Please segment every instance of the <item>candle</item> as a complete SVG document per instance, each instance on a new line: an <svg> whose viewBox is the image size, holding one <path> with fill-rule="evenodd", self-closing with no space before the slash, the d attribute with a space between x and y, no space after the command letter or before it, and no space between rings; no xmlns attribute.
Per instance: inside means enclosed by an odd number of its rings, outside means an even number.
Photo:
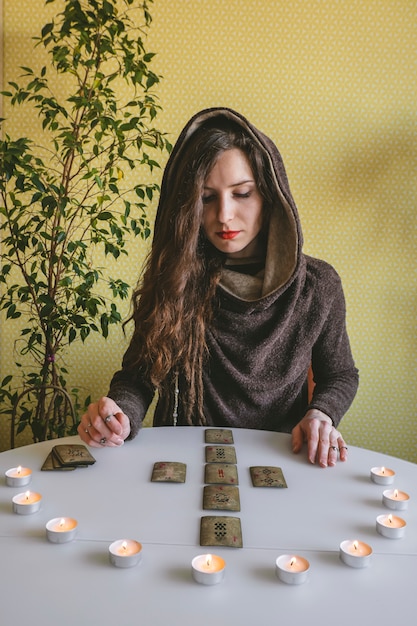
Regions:
<svg viewBox="0 0 417 626"><path fill-rule="evenodd" d="M142 544L134 540L125 539L114 541L109 547L109 554L110 562L115 566L121 568L126 568L135 566L141 561L142 555Z"/></svg>
<svg viewBox="0 0 417 626"><path fill-rule="evenodd" d="M367 567L370 563L372 552L372 548L367 544L361 541L355 540L345 540L340 545L339 555L343 562L350 567L359 568Z"/></svg>
<svg viewBox="0 0 417 626"><path fill-rule="evenodd" d="M381 515L377 517L376 522L376 528L379 533L384 536L391 539L395 539L403 537L405 533L406 524L405 520L399 517L389 514L391 515Z"/></svg>
<svg viewBox="0 0 417 626"><path fill-rule="evenodd" d="M280 580L288 584L299 584L304 583L307 579L310 566L308 560L300 556L290 555L282 555L276 559L276 574Z"/></svg>
<svg viewBox="0 0 417 626"><path fill-rule="evenodd" d="M371 470L371 478L373 482L383 485L387 485L393 483L395 475L395 472L391 469L383 467L373 467Z"/></svg>
<svg viewBox="0 0 417 626"><path fill-rule="evenodd" d="M24 515L36 513L40 508L41 501L42 497L39 493L27 491L27 492L18 494L12 498L13 504L13 510L15 513Z"/></svg>
<svg viewBox="0 0 417 626"><path fill-rule="evenodd" d="M18 466L18 467L7 470L5 474L6 478L6 485L14 487L20 487L28 484L31 480L32 475L32 471L28 468Z"/></svg>
<svg viewBox="0 0 417 626"><path fill-rule="evenodd" d="M383 493L383 502L387 507L391 509L404 510L408 508L409 496L407 493L395 489L393 490L385 490Z"/></svg>
<svg viewBox="0 0 417 626"><path fill-rule="evenodd" d="M60 518L55 518L46 523L46 534L49 541L53 543L64 543L72 541L75 538L77 529L77 522L75 519L68 517L64 517Z"/></svg>
<svg viewBox="0 0 417 626"><path fill-rule="evenodd" d="M205 555L200 555L193 558L192 563L192 574L195 581L201 584L208 585L213 585L222 581L224 576L225 566L225 560L216 555L207 554Z"/></svg>

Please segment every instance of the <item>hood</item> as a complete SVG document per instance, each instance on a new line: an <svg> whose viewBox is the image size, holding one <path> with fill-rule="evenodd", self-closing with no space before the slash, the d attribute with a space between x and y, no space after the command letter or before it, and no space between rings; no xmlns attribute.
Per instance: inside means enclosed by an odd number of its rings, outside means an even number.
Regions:
<svg viewBox="0 0 417 626"><path fill-rule="evenodd" d="M169 196L171 178L176 169L175 164L181 157L182 149L200 125L212 117L223 116L241 125L267 155L271 170L272 178L275 182L278 201L272 212L269 225L265 263L265 269L255 276L250 276L227 270L226 264L221 281L221 287L231 295L241 300L252 302L266 297L277 291L281 292L292 283L298 272L301 264L303 239L298 212L290 190L282 158L277 148L272 140L256 128L241 114L228 108L217 107L203 110L192 117L181 132L168 161L165 169L161 187L160 207ZM158 228L159 209L154 227Z"/></svg>

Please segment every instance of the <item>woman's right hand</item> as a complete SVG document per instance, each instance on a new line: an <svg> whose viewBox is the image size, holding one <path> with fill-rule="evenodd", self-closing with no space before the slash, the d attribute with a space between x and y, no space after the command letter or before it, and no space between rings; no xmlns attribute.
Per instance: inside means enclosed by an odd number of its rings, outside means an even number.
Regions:
<svg viewBox="0 0 417 626"><path fill-rule="evenodd" d="M124 444L124 440L130 435L130 420L112 399L107 397L102 397L98 402L90 404L86 412L82 417L77 430L79 435L84 442L92 447L118 447Z"/></svg>

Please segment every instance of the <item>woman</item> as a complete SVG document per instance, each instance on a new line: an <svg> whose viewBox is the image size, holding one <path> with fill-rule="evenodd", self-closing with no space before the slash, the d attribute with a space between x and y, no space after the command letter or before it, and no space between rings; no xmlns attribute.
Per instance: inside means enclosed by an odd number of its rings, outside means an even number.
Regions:
<svg viewBox="0 0 417 626"><path fill-rule="evenodd" d="M307 440L309 461L326 467L347 459L347 448L337 426L353 400L358 386L358 373L352 358L345 322L345 303L340 279L331 265L302 253L302 234L297 209L291 194L281 157L275 145L237 112L217 107L197 113L187 124L174 147L164 173L152 248L142 279L133 296L134 335L123 359L122 368L112 379L108 396L91 405L79 424L79 434L90 446L117 446L136 435L156 389L159 397L153 425L193 425L252 428L291 432L293 451L298 453ZM310 366L314 374L314 393L308 398L307 379Z"/></svg>

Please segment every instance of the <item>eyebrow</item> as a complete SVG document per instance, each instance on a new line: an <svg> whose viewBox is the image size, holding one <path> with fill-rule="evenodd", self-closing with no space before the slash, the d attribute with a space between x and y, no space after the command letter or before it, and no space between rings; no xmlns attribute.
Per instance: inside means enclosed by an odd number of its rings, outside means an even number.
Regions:
<svg viewBox="0 0 417 626"><path fill-rule="evenodd" d="M244 184L251 183L255 184L255 183L254 179L246 179L232 184L227 188L231 188L239 186ZM204 189L209 189L216 190L214 189L216 188L205 185L204 184Z"/></svg>

